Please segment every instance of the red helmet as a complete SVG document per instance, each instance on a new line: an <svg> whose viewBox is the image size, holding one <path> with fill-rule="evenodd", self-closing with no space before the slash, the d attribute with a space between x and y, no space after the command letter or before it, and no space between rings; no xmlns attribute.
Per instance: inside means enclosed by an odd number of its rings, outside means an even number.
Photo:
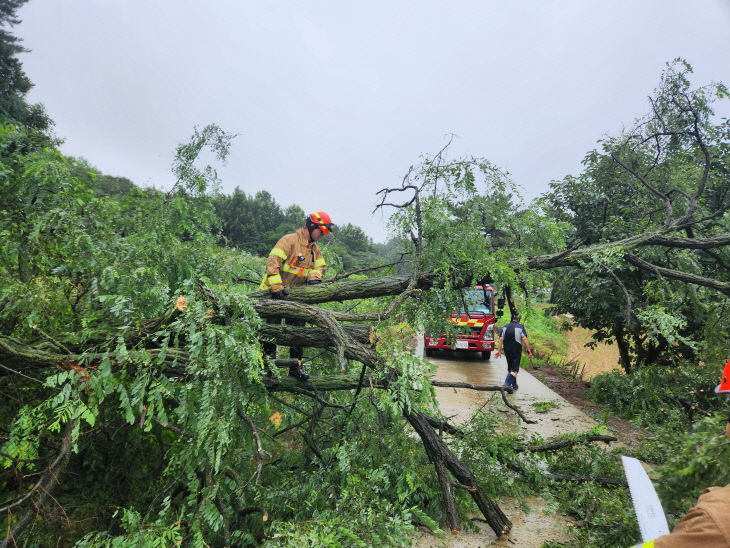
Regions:
<svg viewBox="0 0 730 548"><path fill-rule="evenodd" d="M721 382L715 389L715 393L725 393L730 392L730 360L726 363L722 377Z"/></svg>
<svg viewBox="0 0 730 548"><path fill-rule="evenodd" d="M328 235L333 228L333 224L329 215L325 212L321 211L316 212L312 213L307 217L307 227L317 228L321 229L324 235Z"/></svg>

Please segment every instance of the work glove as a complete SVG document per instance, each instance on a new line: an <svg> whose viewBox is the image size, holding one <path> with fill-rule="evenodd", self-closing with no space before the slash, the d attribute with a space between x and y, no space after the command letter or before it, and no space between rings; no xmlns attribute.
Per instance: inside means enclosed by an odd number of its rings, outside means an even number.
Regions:
<svg viewBox="0 0 730 548"><path fill-rule="evenodd" d="M310 279L312 280L307 280L306 285L316 285L321 283L321 280L319 279Z"/></svg>
<svg viewBox="0 0 730 548"><path fill-rule="evenodd" d="M281 300L285 299L288 295L288 291L285 289L283 289L276 292L271 292L271 298L277 300Z"/></svg>

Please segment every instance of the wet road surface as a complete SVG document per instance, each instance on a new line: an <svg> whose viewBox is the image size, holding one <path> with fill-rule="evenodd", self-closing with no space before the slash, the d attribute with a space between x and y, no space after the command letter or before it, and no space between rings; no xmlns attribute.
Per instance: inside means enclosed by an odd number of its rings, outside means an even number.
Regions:
<svg viewBox="0 0 730 548"><path fill-rule="evenodd" d="M547 438L565 433L589 430L596 422L537 379L525 369L521 369L517 378L519 389L516 393L507 396L511 403L516 404L530 420L538 420L537 424L526 424L520 420L519 428L528 440L535 433ZM503 385L507 372L507 364L504 356L483 360L468 353L455 353L443 352L427 359L437 365L438 369L432 378L436 380L471 383L477 385ZM438 387L436 391L442 413L456 423L467 421L488 399L495 396L495 392L479 392L467 389L444 388ZM556 406L543 413L537 413L532 404L548 401L553 402Z"/></svg>

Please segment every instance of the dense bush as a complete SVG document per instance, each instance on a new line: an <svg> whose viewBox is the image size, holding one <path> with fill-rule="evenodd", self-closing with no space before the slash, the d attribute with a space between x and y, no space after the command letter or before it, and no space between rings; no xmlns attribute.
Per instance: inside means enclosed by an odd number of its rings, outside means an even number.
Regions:
<svg viewBox="0 0 730 548"><path fill-rule="evenodd" d="M658 425L670 423L689 424L726 405L725 398L715 395L713 390L720 380L721 368L717 366L702 366L684 362L680 362L676 365L669 367L656 364L636 370L628 375L615 371L593 377L589 394L591 399L606 409L620 416L634 421L641 426Z"/></svg>
<svg viewBox="0 0 730 548"><path fill-rule="evenodd" d="M656 486L666 512L671 512L676 519L686 512L695 502L704 489L713 486L723 486L730 483L730 442L725 435L725 426L727 419L727 413L714 413L708 417L704 417L686 431L671 430L663 432L657 447L663 452L666 459L664 465L659 468Z"/></svg>
<svg viewBox="0 0 730 548"><path fill-rule="evenodd" d="M726 412L730 406L726 396L715 394L713 388L719 383L721 367L683 362L672 367L655 365L639 369L627 376L617 371L594 377L590 391L591 398L605 408L648 428L647 436L634 454L641 459L654 464L653 473L654 483L671 527L676 524L707 487L726 485L730 480L730 441L725 437Z"/></svg>

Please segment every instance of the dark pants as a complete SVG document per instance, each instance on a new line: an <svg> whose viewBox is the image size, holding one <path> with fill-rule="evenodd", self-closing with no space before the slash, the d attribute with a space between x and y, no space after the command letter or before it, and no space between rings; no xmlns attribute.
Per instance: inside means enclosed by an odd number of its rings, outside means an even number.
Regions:
<svg viewBox="0 0 730 548"><path fill-rule="evenodd" d="M276 344L272 342L263 342L262 346L264 351L264 354L268 356L272 359L276 359ZM290 347L290 358L302 360L303 355L303 347ZM304 326L306 322L303 320L289 318L289 319L284 318L285 325L296 326ZM266 319L266 324L280 324L282 320L282 317L270 317Z"/></svg>
<svg viewBox="0 0 730 548"><path fill-rule="evenodd" d="M504 383L505 386L517 387L516 376L511 374L511 372L519 372L521 356L521 351L513 353L514 352L506 352L506 350L504 354L507 361L508 369L508 373Z"/></svg>

